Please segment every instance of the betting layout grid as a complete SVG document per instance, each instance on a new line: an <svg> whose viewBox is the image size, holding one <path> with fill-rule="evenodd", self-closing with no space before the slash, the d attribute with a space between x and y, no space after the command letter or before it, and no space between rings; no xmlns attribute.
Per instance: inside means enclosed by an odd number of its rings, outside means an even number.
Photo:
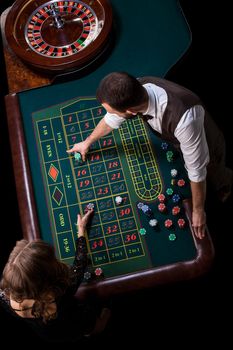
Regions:
<svg viewBox="0 0 233 350"><path fill-rule="evenodd" d="M157 209L156 215L159 216L160 228L150 228L151 234L141 237L144 233L142 227L147 227L148 223L138 209L139 202L156 204L158 196L169 184L169 174L163 185L156 162L159 156L159 162L166 162L162 165L166 171L163 175L168 173L167 164L174 165L165 159L165 154L170 156L171 151L153 154L150 140L141 118L137 118L124 124L117 132L109 135L92 145L86 162L82 164L72 156L67 156L66 149L87 138L106 111L93 99L76 99L57 107L57 112L51 107L34 120L41 163L44 168L44 185L49 191L47 202L53 237L60 258L68 263L72 262L74 256L75 246L77 212L84 212L87 205L91 202L95 207L95 214L88 235L88 243L91 260L94 267L103 266L107 276L111 276L176 262L190 259L189 248L195 257L196 251L187 223L184 229L180 230L173 226L179 236L179 245L168 245L167 241L171 234L171 228L165 230L167 234L158 235L153 233L163 231L161 225L167 215L171 216L170 211L165 214L159 215ZM158 251L158 246L164 246L167 252L162 258ZM120 195L124 199L119 207L114 200ZM183 165L179 160L176 166L180 167L180 174L183 173ZM180 248L186 253L180 256ZM184 194L189 189L185 186ZM153 211L149 208L148 214ZM156 254L153 250L157 247Z"/></svg>
<svg viewBox="0 0 233 350"><path fill-rule="evenodd" d="M45 185L49 188L48 206L50 211L50 218L54 227L55 238L58 242L60 258L65 260L74 256L74 242L76 234L76 227L75 227L77 211L84 212L88 203L92 202L95 206L95 212L88 235L88 243L93 266L118 262L145 255L141 237L140 237L138 224L135 219L135 215L126 182L126 178L113 133L92 145L87 162L81 164L63 150L70 147L75 143L83 141L91 132L105 113L104 109L98 105L95 99L84 100L77 101L68 106L61 108L61 115L36 121L36 129L39 136L39 144L40 152L45 169L44 174ZM115 202L114 198L120 194L124 200L119 207ZM71 108L72 112L65 113Z"/></svg>

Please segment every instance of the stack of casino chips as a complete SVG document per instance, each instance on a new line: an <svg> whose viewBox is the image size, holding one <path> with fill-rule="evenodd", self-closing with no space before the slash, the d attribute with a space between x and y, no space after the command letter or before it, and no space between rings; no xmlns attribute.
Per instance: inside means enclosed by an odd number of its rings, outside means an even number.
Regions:
<svg viewBox="0 0 233 350"><path fill-rule="evenodd" d="M152 215L152 211L150 207L147 205L143 205L141 209L144 214L148 216L151 216Z"/></svg>
<svg viewBox="0 0 233 350"><path fill-rule="evenodd" d="M140 235L145 235L146 233L146 229L145 228L141 228L139 231Z"/></svg>
<svg viewBox="0 0 233 350"><path fill-rule="evenodd" d="M178 215L180 213L181 209L179 206L174 206L172 209L172 214L174 215Z"/></svg>
<svg viewBox="0 0 233 350"><path fill-rule="evenodd" d="M120 205L123 201L123 198L121 196L117 196L116 195L115 200L116 205Z"/></svg>
<svg viewBox="0 0 233 350"><path fill-rule="evenodd" d="M171 180L171 184L172 186L176 185L177 180L173 178Z"/></svg>
<svg viewBox="0 0 233 350"><path fill-rule="evenodd" d="M170 188L167 188L166 193L167 195L172 196L173 192L174 192L172 188L168 187Z"/></svg>
<svg viewBox="0 0 233 350"><path fill-rule="evenodd" d="M179 228L184 228L186 223L185 224L185 220L183 218L179 218L181 219L178 219L177 223L178 223Z"/></svg>
<svg viewBox="0 0 233 350"><path fill-rule="evenodd" d="M167 151L166 153L166 157L168 162L172 162L174 160L174 156L173 151Z"/></svg>
<svg viewBox="0 0 233 350"><path fill-rule="evenodd" d="M159 203L158 208L158 210L162 213L166 212L167 208L165 204L163 203Z"/></svg>
<svg viewBox="0 0 233 350"><path fill-rule="evenodd" d="M99 267L95 269L95 275L99 277L99 276L103 275L103 271L102 268Z"/></svg>
<svg viewBox="0 0 233 350"><path fill-rule="evenodd" d="M181 199L181 198L179 194L174 194L172 197L173 204L174 203L178 203Z"/></svg>
<svg viewBox="0 0 233 350"><path fill-rule="evenodd" d="M86 206L84 211L85 213L89 210L94 209L95 206L94 203L88 203Z"/></svg>
<svg viewBox="0 0 233 350"><path fill-rule="evenodd" d="M149 217L153 215L151 208L146 204L145 204L141 202L140 201L137 205L137 208L142 211L145 215L149 216Z"/></svg>
<svg viewBox="0 0 233 350"><path fill-rule="evenodd" d="M183 179L179 179L177 183L178 186L181 187L185 186L185 180Z"/></svg>
<svg viewBox="0 0 233 350"><path fill-rule="evenodd" d="M161 193L162 194L157 195L159 196L157 197L160 203L164 203L166 200L166 199L165 195Z"/></svg>
<svg viewBox="0 0 233 350"><path fill-rule="evenodd" d="M154 218L149 220L149 225L152 227L156 227L158 224L158 220Z"/></svg>
<svg viewBox="0 0 233 350"><path fill-rule="evenodd" d="M172 170L171 168L171 173L170 171L172 179L171 180L171 185L175 185L177 181L176 179L178 172L177 170L173 168Z"/></svg>
<svg viewBox="0 0 233 350"><path fill-rule="evenodd" d="M153 213L151 209L148 205L141 202L140 201L137 205L137 208L144 214L149 217L149 225L154 228L157 227L158 224L158 220L157 219L153 217ZM146 230L145 228L141 228L139 231L140 235L144 235L146 234ZM165 200L165 195L164 198Z"/></svg>
<svg viewBox="0 0 233 350"><path fill-rule="evenodd" d="M76 162L77 161L78 163L82 163L82 158L81 153L77 152L74 152L74 157Z"/></svg>
<svg viewBox="0 0 233 350"><path fill-rule="evenodd" d="M178 180L178 171L175 167L170 170L171 181L170 179L171 186L167 188L165 193L161 193L157 196L159 203L157 208L160 213L172 215L172 217L168 217L164 222L164 226L168 229L172 231L169 235L169 240L173 241L177 239L176 232L177 226L181 229L185 227L186 223L186 220L180 216L182 210L180 205L178 204L181 200L181 194L175 193L175 184L179 187L185 186L185 180L181 178ZM149 226L157 229L159 226L159 222L154 216L150 207L146 204L139 202L136 207L144 214L149 217ZM173 162L174 158L174 152L171 150L169 150L169 144L165 142L162 142L161 147L166 153L166 158L169 163ZM142 235L146 234L146 228L141 228L138 232ZM173 219L176 217L176 220Z"/></svg>
<svg viewBox="0 0 233 350"><path fill-rule="evenodd" d="M86 281L90 280L92 276L90 271L86 271L84 274L84 280Z"/></svg>
<svg viewBox="0 0 233 350"><path fill-rule="evenodd" d="M170 219L166 219L168 220L165 220L164 224L166 228L170 229L173 225L173 221Z"/></svg>
<svg viewBox="0 0 233 350"><path fill-rule="evenodd" d="M138 202L137 205L137 207L140 211L141 209L142 208L144 204L142 202Z"/></svg>
<svg viewBox="0 0 233 350"><path fill-rule="evenodd" d="M161 147L162 149L166 151L168 148L168 143L164 142L162 142Z"/></svg>
<svg viewBox="0 0 233 350"><path fill-rule="evenodd" d="M171 169L171 173L170 171L172 178L176 178L178 174L178 171L175 169Z"/></svg>
<svg viewBox="0 0 233 350"><path fill-rule="evenodd" d="M87 281L92 280L94 276L98 277L103 276L103 269L101 267L97 267L97 269L96 267L94 271L92 268L92 271L88 270L84 272L84 280Z"/></svg>
<svg viewBox="0 0 233 350"><path fill-rule="evenodd" d="M158 197L159 202L160 202L158 206L158 210L162 213L164 213L167 209L167 208L164 202L166 201L166 199L165 195L161 193Z"/></svg>
<svg viewBox="0 0 233 350"><path fill-rule="evenodd" d="M170 233L169 236L169 240L171 241L175 241L176 239L176 234L172 233Z"/></svg>

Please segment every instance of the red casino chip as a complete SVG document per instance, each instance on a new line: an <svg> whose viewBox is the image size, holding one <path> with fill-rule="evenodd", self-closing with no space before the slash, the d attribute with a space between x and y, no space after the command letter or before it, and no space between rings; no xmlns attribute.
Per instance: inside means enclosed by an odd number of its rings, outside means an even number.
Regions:
<svg viewBox="0 0 233 350"><path fill-rule="evenodd" d="M163 203L164 201L165 203L166 198L164 194L160 194L158 197L159 202Z"/></svg>
<svg viewBox="0 0 233 350"><path fill-rule="evenodd" d="M161 212L165 212L166 210L166 205L164 203L160 203L158 206L158 210Z"/></svg>
<svg viewBox="0 0 233 350"><path fill-rule="evenodd" d="M185 185L185 181L183 179L179 179L181 180L178 180L177 184L179 187L183 187Z"/></svg>
<svg viewBox="0 0 233 350"><path fill-rule="evenodd" d="M95 275L97 276L101 276L103 274L103 270L99 267L100 268L96 268L95 271Z"/></svg>
<svg viewBox="0 0 233 350"><path fill-rule="evenodd" d="M172 208L172 214L174 215L178 215L179 214L181 209L180 208L179 206L176 206Z"/></svg>
<svg viewBox="0 0 233 350"><path fill-rule="evenodd" d="M167 221L166 219L164 224L166 228L171 228L173 224L172 220L171 219L167 219Z"/></svg>
<svg viewBox="0 0 233 350"><path fill-rule="evenodd" d="M183 228L185 225L185 220L182 218L181 218L177 221L179 228Z"/></svg>

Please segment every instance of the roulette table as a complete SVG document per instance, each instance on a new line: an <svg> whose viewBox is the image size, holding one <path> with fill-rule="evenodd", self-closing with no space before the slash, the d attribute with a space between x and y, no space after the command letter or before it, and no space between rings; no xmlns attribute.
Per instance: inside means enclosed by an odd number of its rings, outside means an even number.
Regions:
<svg viewBox="0 0 233 350"><path fill-rule="evenodd" d="M163 77L167 71L182 55L190 45L190 33L182 13L176 1L160 1L130 2L111 1L113 12L113 25L115 36L113 48L103 62L85 74L73 80L70 74L65 76L65 82L7 94L6 99L6 106L21 221L24 236L31 239L40 237L53 245L56 251L57 257L68 264L72 263L75 246L77 213L83 213L88 203L94 203L95 213L87 234L89 261L87 271L90 277L85 279L77 292L77 296L82 297L92 294L102 297L155 286L160 284L189 279L196 277L208 270L212 262L214 253L212 242L208 231L203 241L196 238L190 224L191 197L189 184L180 154L168 144L162 148L162 141L157 138L139 117L127 122L119 129L93 144L85 163L77 162L74 157L67 154L66 150L76 143L85 139L104 115L105 111L95 98L95 92L101 77L114 70L123 70L137 76L152 74ZM159 210L159 194L165 194L164 211ZM175 168L178 173L177 178L172 178L170 171ZM152 219L158 220L156 227L149 225ZM122 196L122 202L118 205L115 200L117 196ZM185 227L179 227L178 219L183 219ZM179 205L179 213L174 214L173 207ZM166 220L171 220L171 228L165 224ZM178 185L178 180L183 180L183 186ZM142 7L147 16L141 16ZM174 201L174 195L178 195L178 200ZM142 206L148 206L147 210L142 210Z"/></svg>

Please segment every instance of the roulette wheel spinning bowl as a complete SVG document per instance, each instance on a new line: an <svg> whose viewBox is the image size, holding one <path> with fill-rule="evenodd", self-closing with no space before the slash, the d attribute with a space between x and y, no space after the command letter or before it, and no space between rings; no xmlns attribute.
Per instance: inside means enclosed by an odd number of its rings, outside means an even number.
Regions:
<svg viewBox="0 0 233 350"><path fill-rule="evenodd" d="M80 70L88 66L104 53L109 41L112 25L112 11L111 6L108 0L60 1L50 0L52 1L40 0L35 1L29 0L17 0L13 5L7 16L5 26L6 39L8 44L16 56L18 56L22 61L35 69L45 73L54 74Z"/></svg>

